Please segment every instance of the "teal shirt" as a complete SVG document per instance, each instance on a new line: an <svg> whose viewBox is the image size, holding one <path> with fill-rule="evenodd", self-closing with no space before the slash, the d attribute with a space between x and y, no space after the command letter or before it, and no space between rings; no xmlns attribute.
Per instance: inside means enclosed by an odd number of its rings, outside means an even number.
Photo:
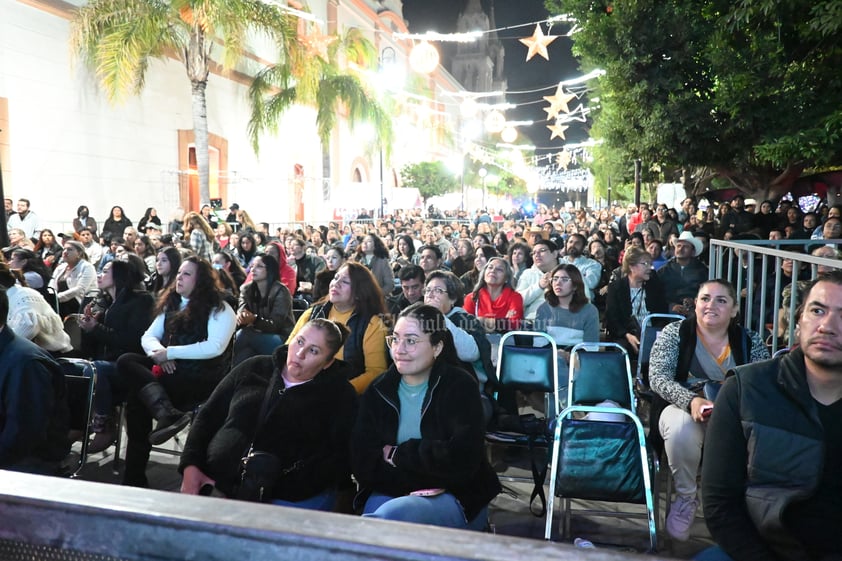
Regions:
<svg viewBox="0 0 842 561"><path fill-rule="evenodd" d="M418 385L409 385L401 378L398 390L398 395L400 403L400 416L396 442L398 445L410 439L421 439L420 427L422 406L427 392L428 384L428 380Z"/></svg>

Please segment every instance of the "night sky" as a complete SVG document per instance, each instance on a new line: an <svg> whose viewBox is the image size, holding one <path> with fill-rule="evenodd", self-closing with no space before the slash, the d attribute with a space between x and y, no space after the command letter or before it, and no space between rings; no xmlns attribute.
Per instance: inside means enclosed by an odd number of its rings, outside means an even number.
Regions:
<svg viewBox="0 0 842 561"><path fill-rule="evenodd" d="M553 95L559 81L576 77L582 74L571 52L571 38L560 37L548 46L550 60L546 61L538 54L526 63L527 47L516 39L531 36L535 26L534 25L497 31L505 50L505 72L508 82L507 102L518 104L518 108L506 112L508 120L532 120L536 122L531 128L519 127L519 132L527 134L539 152L558 151L564 142L558 137L549 142L550 132L547 128L546 114L542 109L549 105L541 96ZM467 0L403 0L404 16L412 33L422 33L430 30L444 33L456 31L457 17L467 4ZM495 0L496 28L526 24L546 19L549 15L542 0ZM578 122L573 122L565 133L568 142L578 142L587 138L587 133ZM568 32L569 24L560 23L550 33L546 24L541 24L545 34L562 34ZM447 58L451 51L455 52L454 44L439 44L445 66L449 68ZM518 94L512 92L534 90L551 86L546 91ZM487 12L490 0L481 0ZM518 142L530 142L521 137Z"/></svg>

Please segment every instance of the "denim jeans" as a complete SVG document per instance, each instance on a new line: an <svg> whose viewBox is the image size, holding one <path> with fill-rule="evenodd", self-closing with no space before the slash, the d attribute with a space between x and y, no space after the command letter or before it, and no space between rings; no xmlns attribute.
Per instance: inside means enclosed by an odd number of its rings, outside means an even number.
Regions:
<svg viewBox="0 0 842 561"><path fill-rule="evenodd" d="M300 501L288 501L280 499L273 500L271 504L295 508L323 511L328 512L332 511L336 503L337 493L335 489L329 489L325 491L307 499Z"/></svg>
<svg viewBox="0 0 842 561"><path fill-rule="evenodd" d="M233 366L237 365L250 357L260 355L272 355L275 349L279 346L283 345L284 341L279 334L259 332L247 327L238 330L235 336Z"/></svg>
<svg viewBox="0 0 842 561"><path fill-rule="evenodd" d="M488 507L484 507L473 520L467 521L462 506L452 494L446 493L433 497L405 496L393 497L377 493L373 493L366 502L362 516L391 520L425 524L460 529L481 531L487 526Z"/></svg>
<svg viewBox="0 0 842 561"><path fill-rule="evenodd" d="M718 546L712 546L700 552L694 557L694 561L733 561L733 559L729 556Z"/></svg>
<svg viewBox="0 0 842 561"><path fill-rule="evenodd" d="M96 390L94 401L94 407L95 413L102 415L111 415L115 403L122 403L126 398L128 388L119 373L115 362L97 360L93 362L97 372Z"/></svg>

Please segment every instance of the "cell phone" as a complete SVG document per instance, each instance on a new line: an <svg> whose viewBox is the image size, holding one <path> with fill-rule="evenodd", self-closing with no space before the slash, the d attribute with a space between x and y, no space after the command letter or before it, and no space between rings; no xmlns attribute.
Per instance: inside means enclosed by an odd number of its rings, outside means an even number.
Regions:
<svg viewBox="0 0 842 561"><path fill-rule="evenodd" d="M438 488L431 488L429 489L423 489L414 491L410 493L411 496L428 497L432 497L440 495L444 493L446 489Z"/></svg>
<svg viewBox="0 0 842 561"><path fill-rule="evenodd" d="M712 413L713 407L715 406L711 405L703 405L700 409L700 413L702 418L705 419L709 418Z"/></svg>

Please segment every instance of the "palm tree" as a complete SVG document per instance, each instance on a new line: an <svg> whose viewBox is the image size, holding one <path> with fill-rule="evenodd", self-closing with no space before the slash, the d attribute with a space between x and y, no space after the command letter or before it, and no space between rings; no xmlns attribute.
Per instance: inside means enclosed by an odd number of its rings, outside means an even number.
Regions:
<svg viewBox="0 0 842 561"><path fill-rule="evenodd" d="M343 33L328 37L316 37L322 47L310 45L310 59L313 64L300 64L292 57L266 68L257 74L249 90L252 112L249 129L254 150L258 151L258 140L261 133L267 130L275 131L282 115L293 104L313 105L317 110L316 123L320 139L325 146L336 123L337 115L344 110L352 127L356 124L367 122L373 125L376 132L375 145L384 149L387 160L393 135L390 114L382 103L370 94L361 77L362 72L376 65L377 59L376 49L357 28L351 28Z"/></svg>
<svg viewBox="0 0 842 561"><path fill-rule="evenodd" d="M93 0L79 9L71 25L71 47L96 74L101 87L112 102L120 101L128 94L138 94L142 91L150 60L175 58L184 64L192 87L192 109L201 205L210 203L206 88L214 49L220 49L223 68L231 69L246 52L246 39L249 32L261 32L276 44L285 63L298 74L309 72L296 67L309 62L297 37L297 20L276 6L257 0Z"/></svg>

